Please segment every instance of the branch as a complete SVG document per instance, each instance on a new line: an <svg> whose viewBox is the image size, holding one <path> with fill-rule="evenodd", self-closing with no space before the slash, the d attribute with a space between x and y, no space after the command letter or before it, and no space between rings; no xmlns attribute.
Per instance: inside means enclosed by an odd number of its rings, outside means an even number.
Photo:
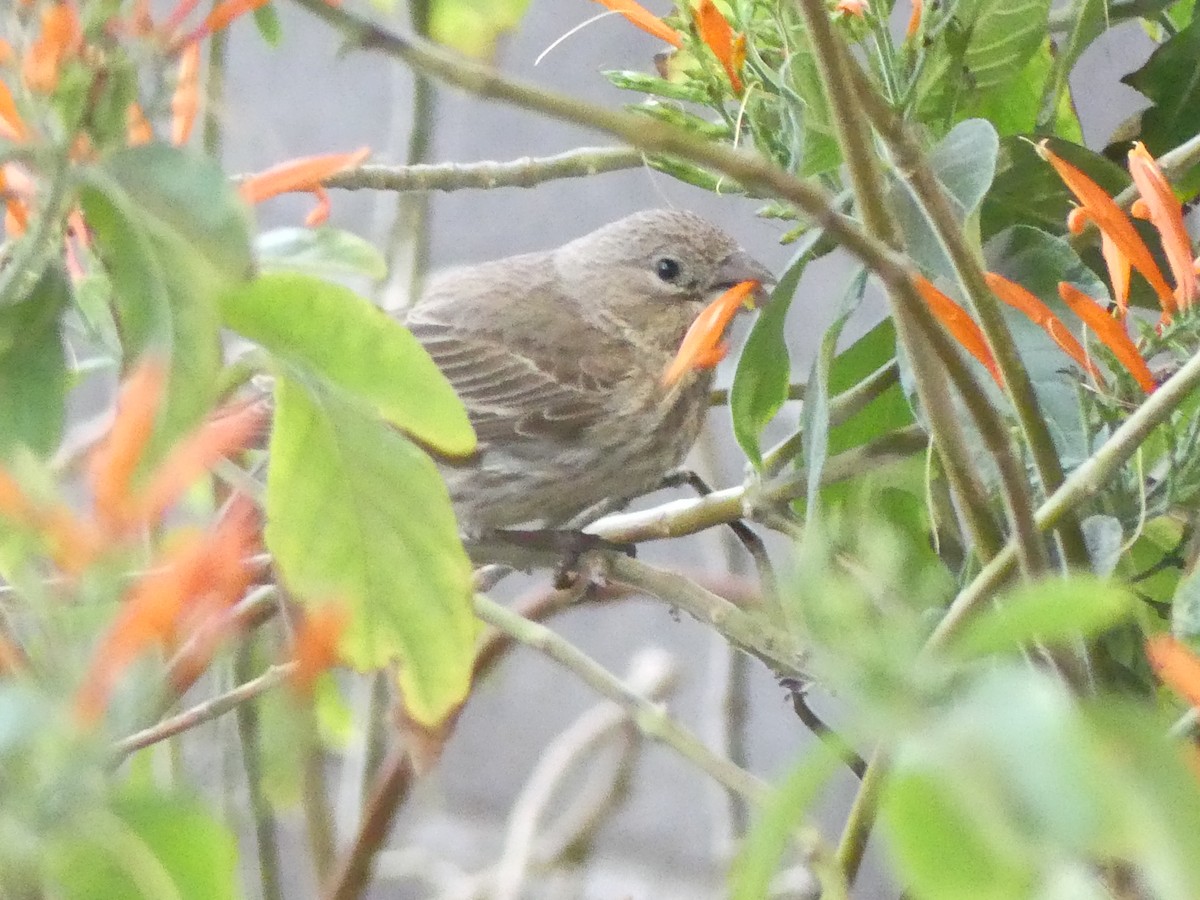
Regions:
<svg viewBox="0 0 1200 900"><path fill-rule="evenodd" d="M760 779L712 753L696 736L669 718L660 707L631 690L621 681L577 648L544 626L530 621L482 595L475 595L475 612L481 619L513 636L517 640L545 654L578 676L593 689L627 710L639 732L648 738L668 746L723 785L755 802L765 798L767 787Z"/></svg>
<svg viewBox="0 0 1200 900"><path fill-rule="evenodd" d="M271 666L262 675L226 693L199 704L174 717L162 721L151 727L122 739L113 745L114 761L118 763L134 752L172 737L218 717L272 689L289 677L295 667L295 662Z"/></svg>
<svg viewBox="0 0 1200 900"><path fill-rule="evenodd" d="M856 221L836 210L831 194L814 181L796 178L755 152L716 144L687 130L623 111L615 111L506 77L490 66L474 62L422 39L391 33L342 7L334 7L321 0L293 1L342 33L350 45L391 56L419 71L480 97L492 99L612 135L646 153L670 155L685 159L730 177L748 189L786 200L800 208L889 285L905 280L912 271L909 260L866 232Z"/></svg>
<svg viewBox="0 0 1200 900"><path fill-rule="evenodd" d="M506 187L530 188L552 180L592 176L603 173L639 167L644 164L643 154L636 149L623 147L603 148L578 148L555 156L536 158L527 157L505 162L482 161L474 163L418 164L399 166L365 165L336 174L322 182L325 187L349 190L371 190L405 192L452 191L464 189L490 189Z"/></svg>
<svg viewBox="0 0 1200 900"><path fill-rule="evenodd" d="M741 485L716 491L702 498L672 501L644 511L608 516L588 526L585 530L613 543L622 544L685 536L748 516L746 507L767 506L789 502L805 495L807 488L807 474L798 470L762 485ZM821 485L833 484L910 456L925 449L928 441L926 433L919 426L909 426L831 457L822 472Z"/></svg>

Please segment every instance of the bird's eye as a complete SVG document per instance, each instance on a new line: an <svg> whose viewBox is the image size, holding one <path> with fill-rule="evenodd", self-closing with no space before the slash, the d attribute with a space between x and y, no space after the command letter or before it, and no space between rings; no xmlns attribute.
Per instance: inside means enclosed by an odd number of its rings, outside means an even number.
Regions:
<svg viewBox="0 0 1200 900"><path fill-rule="evenodd" d="M656 273L660 279L666 282L673 282L678 278L681 272L680 264L674 259L665 257L658 260L655 265Z"/></svg>

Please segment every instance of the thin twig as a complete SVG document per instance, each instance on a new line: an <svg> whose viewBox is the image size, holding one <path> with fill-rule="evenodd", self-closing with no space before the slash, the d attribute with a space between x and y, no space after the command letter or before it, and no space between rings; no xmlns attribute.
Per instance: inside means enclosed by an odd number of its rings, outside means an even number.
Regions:
<svg viewBox="0 0 1200 900"><path fill-rule="evenodd" d="M112 748L117 763L134 752L172 737L218 717L272 689L285 680L296 666L293 662L270 667L260 676L228 692L197 705L178 715L165 720L116 742Z"/></svg>
<svg viewBox="0 0 1200 900"><path fill-rule="evenodd" d="M470 163L415 164L397 166L372 164L346 170L323 181L325 187L349 190L366 190L408 192L454 191L466 189L493 189L507 187L531 188L552 180L585 177L643 166L643 154L636 149L623 147L585 147L546 157L527 157L505 162L485 161Z"/></svg>
<svg viewBox="0 0 1200 900"><path fill-rule="evenodd" d="M699 738L673 721L658 706L631 690L621 681L577 648L544 626L526 619L509 609L481 595L475 595L475 612L481 619L507 632L520 642L545 654L572 672L600 694L617 703L628 711L640 733L671 748L722 784L757 803L766 795L766 785L754 775L711 753Z"/></svg>

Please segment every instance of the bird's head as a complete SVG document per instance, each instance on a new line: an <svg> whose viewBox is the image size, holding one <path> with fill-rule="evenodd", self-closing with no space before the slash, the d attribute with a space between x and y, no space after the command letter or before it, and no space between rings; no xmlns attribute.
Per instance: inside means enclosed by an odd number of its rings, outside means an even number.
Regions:
<svg viewBox="0 0 1200 900"><path fill-rule="evenodd" d="M686 330L705 306L735 285L750 280L769 286L775 279L768 269L745 252L728 233L691 212L661 209L635 213L565 245L556 252L555 264L567 294L579 305L584 315L602 328L622 330L643 340L649 339L669 353L676 349ZM765 299L765 289L757 289L758 299Z"/></svg>

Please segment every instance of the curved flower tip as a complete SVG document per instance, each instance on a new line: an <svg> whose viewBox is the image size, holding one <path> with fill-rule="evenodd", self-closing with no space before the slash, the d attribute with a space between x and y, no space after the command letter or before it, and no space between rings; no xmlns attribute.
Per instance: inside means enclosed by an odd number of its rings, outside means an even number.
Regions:
<svg viewBox="0 0 1200 900"><path fill-rule="evenodd" d="M328 200L321 183L336 174L360 164L370 155L370 149L365 147L350 153L321 155L290 160L245 179L238 187L239 194L246 203L255 204L284 193L295 192L311 192L317 196L318 206L308 217L308 224L318 224L328 217Z"/></svg>
<svg viewBox="0 0 1200 900"><path fill-rule="evenodd" d="M1128 155L1130 174L1141 195L1135 214L1142 213L1158 231L1176 286L1175 296L1181 309L1189 309L1200 297L1194 266L1191 240L1184 223L1182 207L1159 165L1141 142L1136 142Z"/></svg>
<svg viewBox="0 0 1200 900"><path fill-rule="evenodd" d="M922 276L916 276L913 280L915 287L933 315L943 326L951 336L981 364L985 367L997 385L1003 387L1003 380L985 336L980 328L963 308L933 285L929 280Z"/></svg>
<svg viewBox="0 0 1200 900"><path fill-rule="evenodd" d="M683 47L683 36L676 30L665 24L661 18L652 14L638 3L633 0L595 0L602 5L626 18L629 22L644 31L677 48Z"/></svg>
<svg viewBox="0 0 1200 900"><path fill-rule="evenodd" d="M723 359L728 349L723 339L727 326L741 307L753 305L752 295L761 285L756 281L744 281L724 293L704 309L689 328L675 356L662 375L661 382L665 387L671 387L690 371L714 367Z"/></svg>
<svg viewBox="0 0 1200 900"><path fill-rule="evenodd" d="M1122 260L1116 268L1111 264L1123 258L1147 280L1154 289L1165 312L1170 313L1175 309L1174 293L1165 280L1148 248L1129 218L1116 204L1104 189L1082 171L1050 150L1047 141L1043 140L1036 145L1037 152L1051 165L1067 187L1076 197L1086 214L1111 241L1113 245L1105 255L1106 262L1110 262L1110 276L1114 283L1114 293L1120 294L1120 268L1126 265ZM1073 221L1076 228L1083 220L1084 213L1076 213Z"/></svg>
<svg viewBox="0 0 1200 900"><path fill-rule="evenodd" d="M906 29L905 41L910 41L919 33L923 19L923 0L912 0L912 9Z"/></svg>
<svg viewBox="0 0 1200 900"><path fill-rule="evenodd" d="M1082 320L1105 346L1109 348L1117 359L1135 379L1144 392L1151 393L1157 385L1149 368L1121 322L1114 318L1095 300L1073 285L1067 282L1059 282L1058 287L1059 295L1076 316Z"/></svg>
<svg viewBox="0 0 1200 900"><path fill-rule="evenodd" d="M736 35L729 23L711 0L702 0L694 9L697 31L702 41L714 54L724 69L735 93L740 95L744 89L740 74L745 57L745 36Z"/></svg>

